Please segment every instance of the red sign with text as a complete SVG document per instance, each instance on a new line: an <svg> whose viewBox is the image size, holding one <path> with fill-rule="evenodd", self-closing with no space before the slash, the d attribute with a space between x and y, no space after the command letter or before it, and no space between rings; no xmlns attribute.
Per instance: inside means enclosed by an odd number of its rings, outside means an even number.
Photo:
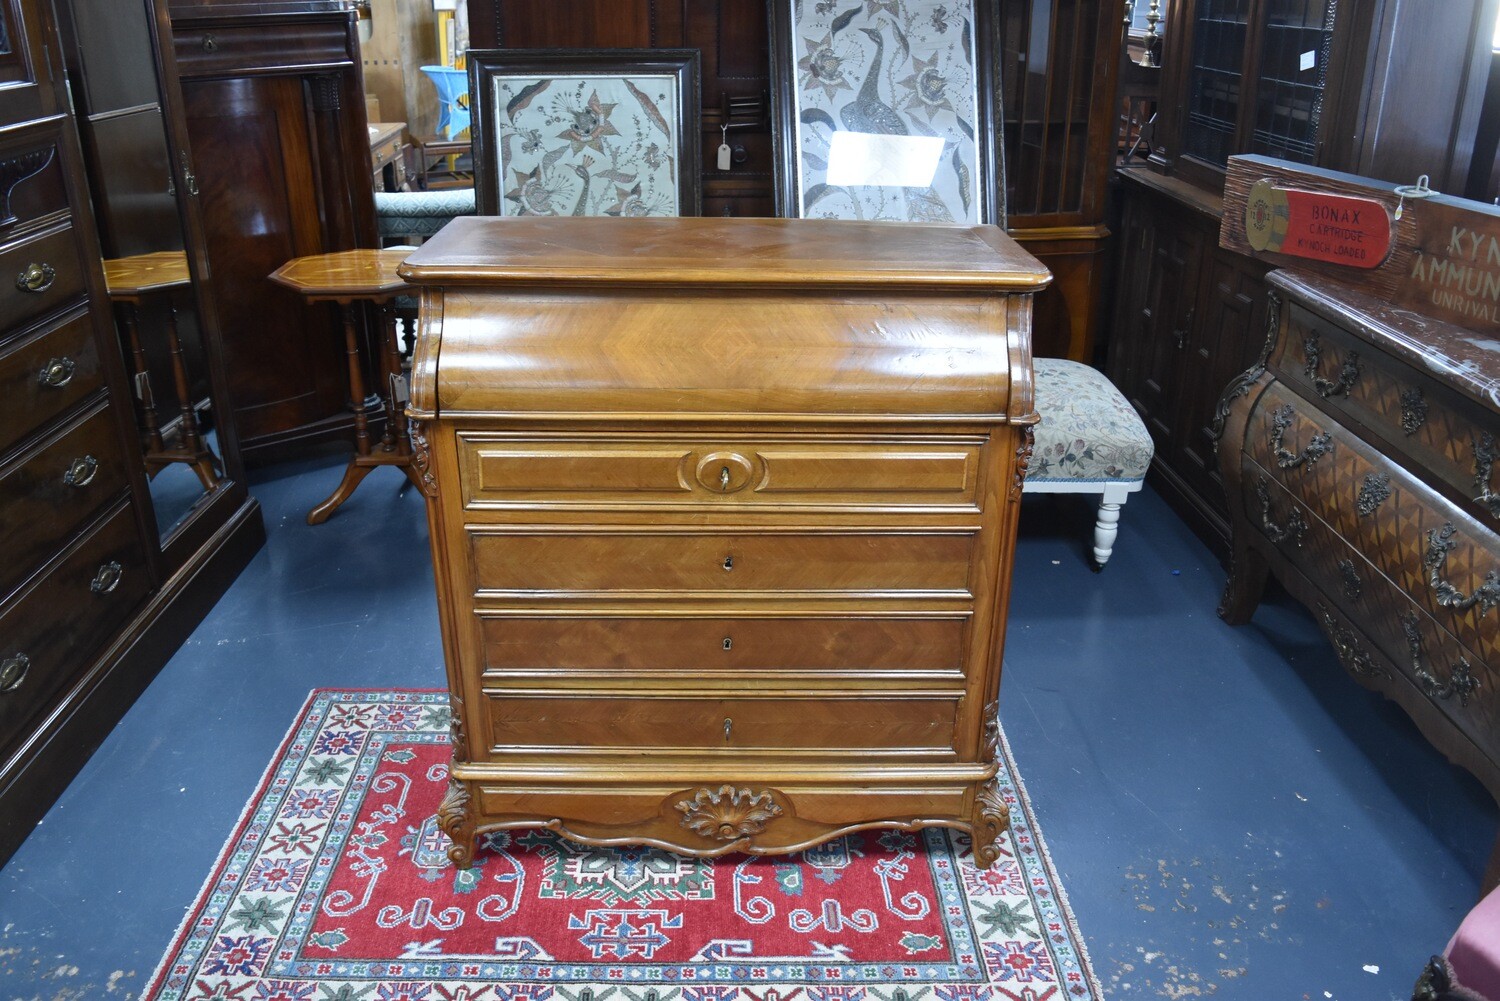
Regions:
<svg viewBox="0 0 1500 1001"><path fill-rule="evenodd" d="M1322 192L1277 187L1264 179L1254 185L1247 200L1245 222L1247 239L1256 252L1275 253L1364 269L1374 269L1386 260L1392 248L1392 220L1385 206L1377 200Z"/></svg>

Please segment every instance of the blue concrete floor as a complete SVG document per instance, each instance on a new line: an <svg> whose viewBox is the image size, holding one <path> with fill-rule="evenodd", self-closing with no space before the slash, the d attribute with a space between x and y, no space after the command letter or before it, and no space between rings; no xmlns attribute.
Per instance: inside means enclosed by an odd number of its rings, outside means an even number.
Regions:
<svg viewBox="0 0 1500 1001"><path fill-rule="evenodd" d="M1267 605L1247 628L1227 628L1213 614L1223 576L1215 560L1148 490L1128 503L1115 558L1102 576L1090 574L1083 555L1092 513L1079 498L1028 498L1023 515L1001 716L1108 998L1404 1000L1425 957L1440 949L1472 900L1497 823L1496 808L1475 781L1446 764L1396 709L1350 682L1306 613L1285 599ZM339 463L330 460L263 473L251 487L264 506L271 540L0 873L0 999L126 999L138 996L302 702L312 687L440 687L444 684L421 497L398 493L395 471L377 471L330 523L309 529L303 515L337 483Z"/></svg>

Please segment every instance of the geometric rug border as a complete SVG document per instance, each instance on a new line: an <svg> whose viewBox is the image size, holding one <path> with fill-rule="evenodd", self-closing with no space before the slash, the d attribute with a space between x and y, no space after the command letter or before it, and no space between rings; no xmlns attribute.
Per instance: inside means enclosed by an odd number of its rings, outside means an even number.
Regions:
<svg viewBox="0 0 1500 1001"><path fill-rule="evenodd" d="M318 699L329 695L401 692L415 694L448 693L448 688L337 687L311 689L270 758L263 774L246 801L236 822L210 867L203 883L173 934L170 943L139 997L143 999L154 999L189 933L189 926L200 913L218 884L224 869L274 780L279 768ZM1000 726L998 745L1014 789L1017 802L1025 819L1030 841L1044 870L1056 907L1066 926L1077 964L1089 993L1088 1001L1104 1001L1104 994L1067 893L1038 823L1029 792L1021 775L1007 736Z"/></svg>

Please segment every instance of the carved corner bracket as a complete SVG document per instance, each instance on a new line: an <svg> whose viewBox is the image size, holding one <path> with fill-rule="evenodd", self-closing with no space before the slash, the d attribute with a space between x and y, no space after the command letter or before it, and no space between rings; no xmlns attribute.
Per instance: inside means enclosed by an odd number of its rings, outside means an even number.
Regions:
<svg viewBox="0 0 1500 1001"><path fill-rule="evenodd" d="M412 419L409 423L409 429L412 445L412 464L424 496L430 499L437 497L437 484L431 460L431 449L426 434L426 421Z"/></svg>
<svg viewBox="0 0 1500 1001"><path fill-rule="evenodd" d="M1021 440L1017 447L1014 475L1010 496L1010 502L1015 503L1020 500L1035 445L1035 425L1026 425L1022 430Z"/></svg>

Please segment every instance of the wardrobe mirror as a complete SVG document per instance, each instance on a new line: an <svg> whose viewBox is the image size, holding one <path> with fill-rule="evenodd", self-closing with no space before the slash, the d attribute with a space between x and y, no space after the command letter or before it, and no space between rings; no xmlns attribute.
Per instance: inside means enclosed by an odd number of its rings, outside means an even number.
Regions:
<svg viewBox="0 0 1500 1001"><path fill-rule="evenodd" d="M207 325L186 235L185 200L197 194L186 150L174 158L158 71L153 32L156 10L152 0L57 0L69 75L98 229L108 292L135 405L136 420L158 529L164 545L227 480L215 414L205 336Z"/></svg>

